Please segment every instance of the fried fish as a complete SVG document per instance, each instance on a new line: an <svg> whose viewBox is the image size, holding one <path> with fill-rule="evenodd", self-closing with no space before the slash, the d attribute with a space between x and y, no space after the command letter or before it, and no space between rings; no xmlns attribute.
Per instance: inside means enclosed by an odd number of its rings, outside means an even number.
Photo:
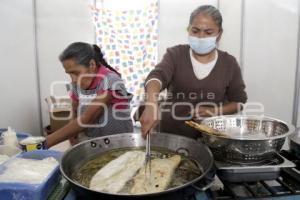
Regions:
<svg viewBox="0 0 300 200"><path fill-rule="evenodd" d="M176 168L177 168L181 161L181 156L177 155L176 155L169 158L161 159L159 158L151 160L151 172L149 175L149 172L144 168L148 166L143 166L139 171L137 175L133 178L134 183L132 188L130 192L132 194L138 194L151 193L164 191L168 186L170 184L171 180Z"/></svg>
<svg viewBox="0 0 300 200"><path fill-rule="evenodd" d="M119 193L125 185L127 181L131 180L138 170L143 166L145 158L145 153L142 151L130 151L123 154L117 158L111 161L98 171L92 178L90 184L90 189L98 191L113 193Z"/></svg>

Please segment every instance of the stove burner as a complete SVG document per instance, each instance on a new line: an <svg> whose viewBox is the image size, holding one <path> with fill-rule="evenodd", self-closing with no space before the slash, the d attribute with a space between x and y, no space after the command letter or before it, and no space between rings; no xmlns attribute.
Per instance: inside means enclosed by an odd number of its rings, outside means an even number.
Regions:
<svg viewBox="0 0 300 200"><path fill-rule="evenodd" d="M257 166L272 165L276 165L280 164L284 162L284 160L281 156L275 155L277 156L272 159L267 159L262 161L256 162L252 162L248 163L250 162L245 163L241 162L237 163L238 162L228 162L216 161L216 163L220 163L221 165L236 166L245 166L243 167L252 166Z"/></svg>
<svg viewBox="0 0 300 200"><path fill-rule="evenodd" d="M273 197L278 197L287 196L292 198L290 199L300 199L300 160L288 151L283 150L274 162L273 161L268 163L264 163L258 166L253 165L249 166L244 166L240 165L236 166L230 166L236 168L231 170L239 173L236 177L241 177L244 175L239 170L243 167L249 170L251 168L261 172L253 172L257 178L262 175L260 174L264 174L262 169L268 169L272 171L277 171L277 176L274 178L266 177L270 179L264 179L253 181L252 182L249 178L242 181L237 181L238 183L234 181L229 180L225 180L219 176L221 182L224 187L216 189L215 190L213 186L208 192L211 199L221 200L230 199L239 199L237 200L246 199L260 199L264 198L269 199L277 199ZM230 165L228 164L223 166L217 165L218 171L223 167L223 172L229 172ZM285 161L281 163L281 157ZM234 173L230 174L234 176Z"/></svg>
<svg viewBox="0 0 300 200"><path fill-rule="evenodd" d="M221 162L215 162L217 169L217 173L220 179L232 182L256 181L262 180L266 180L275 179L279 177L280 172L282 168L290 168L295 167L295 164L282 156L278 154L275 155L277 156L270 160L266 160L262 162L255 164L248 165L236 164Z"/></svg>

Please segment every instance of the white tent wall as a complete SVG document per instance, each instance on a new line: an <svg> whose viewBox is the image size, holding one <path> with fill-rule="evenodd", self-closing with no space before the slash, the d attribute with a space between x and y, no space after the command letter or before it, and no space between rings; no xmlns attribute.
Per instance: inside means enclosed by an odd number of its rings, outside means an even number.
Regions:
<svg viewBox="0 0 300 200"><path fill-rule="evenodd" d="M158 54L158 60L160 60L166 51L166 48L171 47L175 45L182 44L187 44L187 29L189 21L190 13L196 8L201 5L209 4L218 7L218 0L203 0L199 1L191 0L184 0L184 4L182 0L160 0L159 7L159 31ZM183 8L184 5L184 10Z"/></svg>
<svg viewBox="0 0 300 200"><path fill-rule="evenodd" d="M293 115L294 110L298 108L299 99L295 92L299 88L296 75L298 66L299 14L299 2L295 0L209 0L201 1L189 0L183 1L175 0L160 0L159 7L159 61L168 47L187 42L187 28L190 12L198 6L209 3L219 8L223 16L223 26L224 30L219 48L226 51L235 56L240 64L247 87L249 101L264 103L265 113L289 122L300 120L297 110ZM14 73L13 77L5 74L1 79L0 127L12 126L19 130L27 131L36 134L42 133L40 128L45 126L50 122L44 99L50 95L51 84L56 81L65 81L69 80L58 60L59 53L70 43L76 41L94 42L95 36L88 5L89 0L43 0L39 1L11 0L5 0L0 3L1 24L6 28L0 30L1 36L1 73L6 74ZM64 85L55 87L56 94L65 94ZM17 92L14 88L22 89L21 93ZM42 124L38 121L42 114ZM37 58L35 52L35 45L37 49ZM16 68L7 66L23 66ZM36 30L36 40L33 39ZM12 80L14 87L10 87ZM34 30L34 21L36 25Z"/></svg>
<svg viewBox="0 0 300 200"><path fill-rule="evenodd" d="M70 81L70 79L65 72L58 58L60 53L71 43L76 41L80 41L92 43L94 42L95 34L90 12L88 5L89 5L87 0L43 0L39 1L36 1L37 31L38 62L41 94L40 98L42 114L43 127L48 126L49 120L48 107L44 99L52 93L60 96L67 95L64 81Z"/></svg>
<svg viewBox="0 0 300 200"><path fill-rule="evenodd" d="M0 22L1 26L0 33L0 57L1 63L0 68L1 72L0 85L0 89L1 93L0 98L0 127L3 128L10 126L19 131L26 131L37 135L40 134L40 120L38 87L37 74L37 70L35 60L34 24L33 9L33 1L17 0L2 0L0 3Z"/></svg>
<svg viewBox="0 0 300 200"><path fill-rule="evenodd" d="M277 118L290 122L292 121L293 107L295 87L295 76L297 65L297 56L299 12L299 1L295 0L289 0L285 1L277 0L247 0L244 5L245 9L244 17L244 45L243 62L244 78L247 85L247 90L249 97L249 101L260 102L264 105L266 113Z"/></svg>
<svg viewBox="0 0 300 200"><path fill-rule="evenodd" d="M223 18L223 26L222 39L220 40L219 47L221 50L228 51L231 55L235 56L235 57L240 64L242 63L241 57L242 51L242 39L243 39L242 35L242 31L243 25L242 27L243 17L243 0L229 0L231 1L224 0L220 0L218 4L221 13Z"/></svg>

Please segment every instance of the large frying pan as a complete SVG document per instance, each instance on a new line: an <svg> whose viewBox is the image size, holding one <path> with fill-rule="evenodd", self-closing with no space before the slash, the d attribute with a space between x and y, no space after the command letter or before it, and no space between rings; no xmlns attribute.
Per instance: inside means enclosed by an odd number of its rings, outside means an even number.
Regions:
<svg viewBox="0 0 300 200"><path fill-rule="evenodd" d="M184 154L195 161L202 169L203 173L195 179L183 185L163 191L164 192L146 194L136 195L116 194L94 191L80 184L72 179L72 175L76 170L90 159L95 157L95 156L114 149L133 147L141 147L145 146L145 141L139 133L124 133L120 134L107 136L97 138L83 142L75 146L66 152L65 153L62 158L60 168L63 175L71 184L73 189L78 195L88 199L97 199L101 198L106 199L125 199L140 198L144 199L155 198L159 196L169 195L169 194L185 188L189 186L195 187L208 173L211 169L213 165L213 156L210 150L203 144L189 138L172 134L160 133L153 134L151 138L151 146L154 147L166 148L175 152Z"/></svg>

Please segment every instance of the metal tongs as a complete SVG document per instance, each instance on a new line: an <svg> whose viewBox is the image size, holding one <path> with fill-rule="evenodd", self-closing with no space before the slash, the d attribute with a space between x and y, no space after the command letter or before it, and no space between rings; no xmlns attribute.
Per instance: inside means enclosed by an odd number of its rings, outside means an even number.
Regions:
<svg viewBox="0 0 300 200"><path fill-rule="evenodd" d="M148 133L146 137L146 145L145 160L145 176L147 173L147 169L149 169L149 174L151 177L151 156L150 141L150 137L151 133Z"/></svg>

